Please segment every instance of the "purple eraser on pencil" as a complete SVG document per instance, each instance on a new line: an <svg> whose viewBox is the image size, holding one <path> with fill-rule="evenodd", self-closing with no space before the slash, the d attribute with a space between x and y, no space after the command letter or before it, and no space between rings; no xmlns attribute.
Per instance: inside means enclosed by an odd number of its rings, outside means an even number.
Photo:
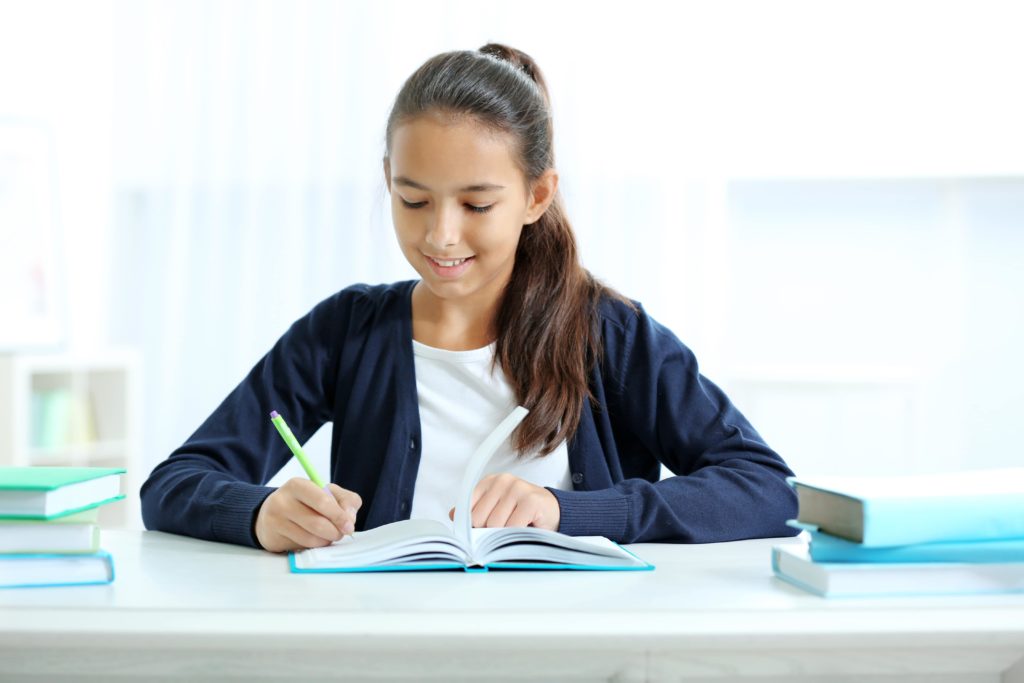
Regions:
<svg viewBox="0 0 1024 683"><path fill-rule="evenodd" d="M279 417L279 415L276 410L274 411L272 411L270 415L271 419L275 419L275 418Z"/></svg>

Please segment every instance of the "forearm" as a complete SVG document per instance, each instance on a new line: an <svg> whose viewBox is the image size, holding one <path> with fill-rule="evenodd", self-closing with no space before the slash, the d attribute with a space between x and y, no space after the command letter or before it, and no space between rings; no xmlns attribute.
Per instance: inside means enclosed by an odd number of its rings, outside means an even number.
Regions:
<svg viewBox="0 0 1024 683"><path fill-rule="evenodd" d="M794 530L785 525L785 521L796 516L796 497L785 481L786 472L752 461L746 455L697 470L687 476L675 476L654 482L639 478L626 479L607 489L592 491L566 491L550 489L560 504L560 532L572 535L603 535L619 543L656 542L706 543L752 538L794 535Z"/></svg>
<svg viewBox="0 0 1024 683"><path fill-rule="evenodd" d="M199 456L181 454L164 461L151 474L140 491L143 520L146 528L191 536L203 539L259 547L253 532L255 516L262 502L275 489L239 480L236 476L213 468L208 461Z"/></svg>

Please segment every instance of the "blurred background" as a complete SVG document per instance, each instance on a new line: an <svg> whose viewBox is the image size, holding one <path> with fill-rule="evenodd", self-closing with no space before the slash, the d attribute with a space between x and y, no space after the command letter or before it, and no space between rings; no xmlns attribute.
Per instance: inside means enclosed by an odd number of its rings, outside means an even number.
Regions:
<svg viewBox="0 0 1024 683"><path fill-rule="evenodd" d="M1024 164L1023 11L1015 2L515 2L0 2L0 325L0 462L124 464L136 489L152 467L189 436L297 317L344 286L417 277L396 245L381 166L385 120L403 80L433 54L503 41L532 55L549 80L562 191L589 270L636 300L695 351L704 374L723 388L797 473L906 473L1004 466L1024 463ZM326 470L329 425L308 446ZM138 525L137 508L129 508L123 524Z"/></svg>

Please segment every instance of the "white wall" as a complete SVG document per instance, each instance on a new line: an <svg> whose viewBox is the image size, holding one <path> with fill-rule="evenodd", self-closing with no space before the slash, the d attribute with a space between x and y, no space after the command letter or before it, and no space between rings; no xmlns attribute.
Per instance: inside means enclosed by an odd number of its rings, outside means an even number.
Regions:
<svg viewBox="0 0 1024 683"><path fill-rule="evenodd" d="M185 439L295 318L329 293L355 281L387 281L414 276L393 241L380 170L385 116L401 83L426 57L503 40L535 56L552 89L561 183L588 268L637 300L695 349L708 376L725 386L762 432L798 470L910 470L1002 464L1021 460L1005 443L1019 442L1021 364L1014 353L1021 336L1021 222L1024 218L1024 102L1016 83L1024 49L1017 35L1021 14L1013 5L981 2L747 2L605 5L531 2L508 5L461 1L442 4L307 2L156 2L0 4L0 116L35 116L51 122L58 137L70 307L70 346L125 344L140 347L145 357L145 460L151 467ZM326 459L326 434L319 434L312 451Z"/></svg>
<svg viewBox="0 0 1024 683"><path fill-rule="evenodd" d="M100 1L87 3L0 0L0 127L6 121L30 125L44 131L55 149L57 204L55 217L62 239L61 248L65 344L76 350L101 347L109 342L110 289L113 182L113 3ZM0 245L0 268L3 257Z"/></svg>

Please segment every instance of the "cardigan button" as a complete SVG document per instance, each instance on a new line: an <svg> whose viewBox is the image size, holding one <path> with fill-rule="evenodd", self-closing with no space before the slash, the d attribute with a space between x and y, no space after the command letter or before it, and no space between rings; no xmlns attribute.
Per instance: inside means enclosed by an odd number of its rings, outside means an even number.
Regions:
<svg viewBox="0 0 1024 683"><path fill-rule="evenodd" d="M406 501L402 501L400 505L400 510L403 514L404 513L408 510L408 502Z"/></svg>
<svg viewBox="0 0 1024 683"><path fill-rule="evenodd" d="M415 438L411 438L409 444L409 449L411 450L415 450L416 448L416 443Z"/></svg>
<svg viewBox="0 0 1024 683"><path fill-rule="evenodd" d="M577 473L573 473L572 478L572 482L575 484L580 484L583 480L583 474L578 472Z"/></svg>

